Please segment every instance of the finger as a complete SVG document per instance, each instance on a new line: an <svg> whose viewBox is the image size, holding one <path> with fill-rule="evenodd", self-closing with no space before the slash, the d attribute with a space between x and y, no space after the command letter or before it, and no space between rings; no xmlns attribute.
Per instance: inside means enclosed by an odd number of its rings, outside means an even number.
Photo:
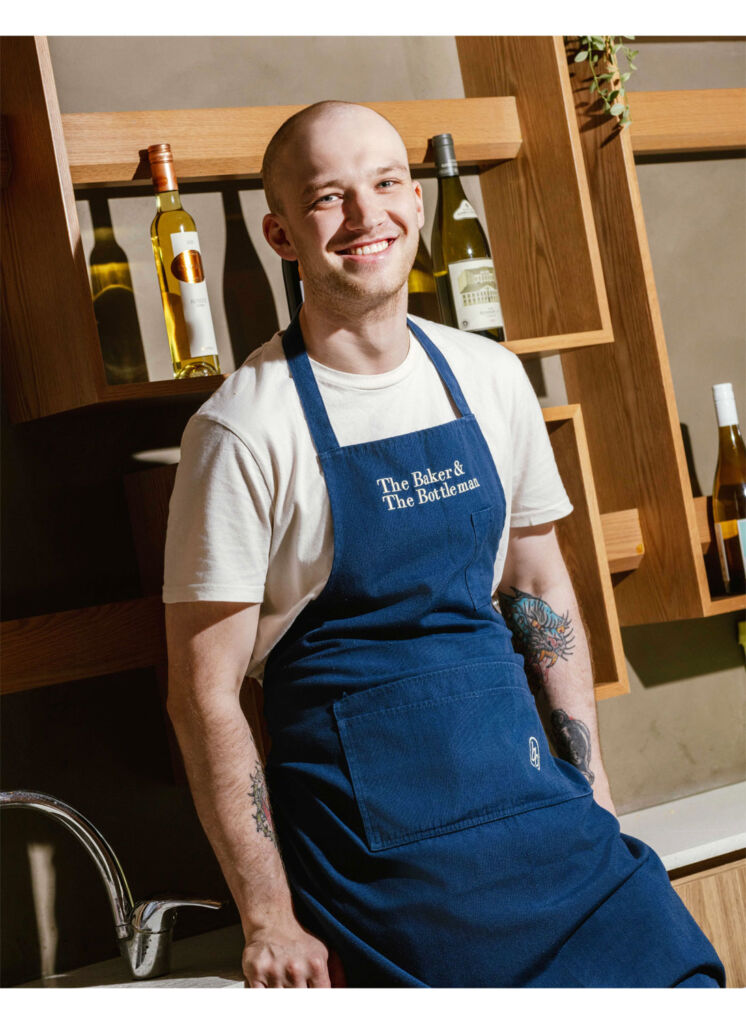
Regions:
<svg viewBox="0 0 746 1024"><path fill-rule="evenodd" d="M328 969L331 987L346 987L346 979L344 970L341 959L336 950L330 948L329 952Z"/></svg>
<svg viewBox="0 0 746 1024"><path fill-rule="evenodd" d="M331 987L327 964L328 957L326 949L323 954L309 956L307 964L307 987Z"/></svg>

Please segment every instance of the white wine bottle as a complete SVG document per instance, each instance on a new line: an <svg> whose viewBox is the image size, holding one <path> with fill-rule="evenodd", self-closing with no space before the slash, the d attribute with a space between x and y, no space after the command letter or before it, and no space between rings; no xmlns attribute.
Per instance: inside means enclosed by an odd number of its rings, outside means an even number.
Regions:
<svg viewBox="0 0 746 1024"><path fill-rule="evenodd" d="M175 378L186 378L219 374L220 369L217 346L211 314L198 237L194 220L182 207L169 143L149 145L148 154L156 194L157 212L151 226L151 238L161 293L166 326Z"/></svg>
<svg viewBox="0 0 746 1024"><path fill-rule="evenodd" d="M712 496L712 510L722 574L726 592L730 594L743 594L746 590L746 447L740 432L732 383L713 384L713 393L719 430L719 451Z"/></svg>
<svg viewBox="0 0 746 1024"><path fill-rule="evenodd" d="M440 314L432 263L430 256L421 233L415 261L408 277L408 311L412 314L437 323L440 319Z"/></svg>
<svg viewBox="0 0 746 1024"><path fill-rule="evenodd" d="M283 279L288 307L289 313L292 320L297 313L304 300L303 284L300 275L300 270L298 262L282 259L282 266Z"/></svg>
<svg viewBox="0 0 746 1024"><path fill-rule="evenodd" d="M452 137L446 133L432 137L438 182L438 198L432 233L431 254L442 320L445 324L485 335L497 341L505 341L504 324L494 267L485 233L472 206L466 198L459 176Z"/></svg>

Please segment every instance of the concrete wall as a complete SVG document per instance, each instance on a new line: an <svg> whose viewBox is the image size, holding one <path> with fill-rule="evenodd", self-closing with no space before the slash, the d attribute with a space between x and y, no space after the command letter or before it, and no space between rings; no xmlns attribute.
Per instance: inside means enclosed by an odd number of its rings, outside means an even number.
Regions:
<svg viewBox="0 0 746 1024"><path fill-rule="evenodd" d="M154 673L143 670L5 697L3 709L3 788L40 789L64 798L89 816L115 847L137 898L168 890L221 898L229 895L184 788L173 784ZM140 467L133 452L178 445L185 422L200 402L190 399L126 409L105 408L72 413L25 425L9 425L3 409L4 561L2 618L9 619L137 596L139 589L122 479ZM464 95L453 38L58 37L49 40L61 109L66 112L313 102L328 97L365 100L444 98ZM741 158L639 165L638 174L681 420L690 428L696 473L706 493L714 471L716 431L709 384L733 379L744 419L744 172ZM734 615L714 619L623 630L633 692L599 706L602 743L617 805L624 812L744 778L744 677ZM3 985L38 977L41 968L62 970L117 954L108 907L87 855L59 826L29 812L4 812L2 833ZM636 89L703 88L746 85L744 41L646 42L643 38L632 84ZM151 377L171 374L149 240L154 199L148 197L111 201L116 237L129 256ZM221 296L225 228L219 192L184 198L198 224L223 368L234 368ZM245 221L271 290L274 317L282 327L288 320L278 261L261 239L262 192L240 193ZM565 401L558 359L545 359L536 381L543 405ZM231 907L217 914L194 911L179 918L181 936L236 920ZM32 898L35 883L56 890L50 915ZM87 255L93 242L87 203L77 203ZM425 184L429 234L434 202L434 182ZM468 179L466 189L480 210L478 183ZM50 865L41 871L30 867L46 857Z"/></svg>

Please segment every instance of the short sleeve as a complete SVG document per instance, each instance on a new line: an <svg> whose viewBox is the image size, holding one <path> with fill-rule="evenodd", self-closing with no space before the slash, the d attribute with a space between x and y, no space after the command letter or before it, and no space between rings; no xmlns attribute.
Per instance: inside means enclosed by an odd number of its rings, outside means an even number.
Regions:
<svg viewBox="0 0 746 1024"><path fill-rule="evenodd" d="M271 496L262 472L246 443L224 424L198 413L189 420L182 436L180 460L170 501L165 552L163 599L165 603L205 600L259 602L263 600L271 536Z"/></svg>
<svg viewBox="0 0 746 1024"><path fill-rule="evenodd" d="M510 527L534 526L564 517L573 510L560 476L540 405L524 368L518 359L512 417L513 476Z"/></svg>

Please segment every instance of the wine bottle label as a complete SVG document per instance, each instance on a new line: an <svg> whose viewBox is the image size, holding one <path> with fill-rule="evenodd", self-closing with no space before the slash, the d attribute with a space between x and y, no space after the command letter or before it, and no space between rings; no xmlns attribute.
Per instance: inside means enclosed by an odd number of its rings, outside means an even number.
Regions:
<svg viewBox="0 0 746 1024"><path fill-rule="evenodd" d="M730 574L728 553L726 553L726 542L729 546L731 562L740 555L741 566L746 565L746 517L735 520L728 520L715 523L715 529L722 574L726 586L730 581Z"/></svg>
<svg viewBox="0 0 746 1024"><path fill-rule="evenodd" d="M218 351L210 309L197 232L175 232L170 235L174 256L170 269L179 282L183 313L187 332L190 357L217 355Z"/></svg>
<svg viewBox="0 0 746 1024"><path fill-rule="evenodd" d="M463 330L474 331L503 327L503 319L492 258L474 258L454 262L448 265L449 278L458 328Z"/></svg>
<svg viewBox="0 0 746 1024"><path fill-rule="evenodd" d="M453 220L473 219L477 219L477 213L467 199L463 199L453 215Z"/></svg>

